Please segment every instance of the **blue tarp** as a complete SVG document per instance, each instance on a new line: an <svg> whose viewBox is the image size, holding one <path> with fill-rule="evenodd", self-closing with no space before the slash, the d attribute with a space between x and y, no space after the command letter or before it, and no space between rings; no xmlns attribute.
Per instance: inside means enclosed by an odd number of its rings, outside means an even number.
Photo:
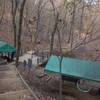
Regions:
<svg viewBox="0 0 100 100"><path fill-rule="evenodd" d="M90 60L86 61L88 60L81 60L73 58L71 58L63 57L61 67L61 74L67 76L75 77L77 78L89 80L96 81L100 82L100 62L88 61ZM60 63L61 57L60 57L53 55L49 58L49 60L45 68L45 71L48 72L58 73L59 75L60 71Z"/></svg>

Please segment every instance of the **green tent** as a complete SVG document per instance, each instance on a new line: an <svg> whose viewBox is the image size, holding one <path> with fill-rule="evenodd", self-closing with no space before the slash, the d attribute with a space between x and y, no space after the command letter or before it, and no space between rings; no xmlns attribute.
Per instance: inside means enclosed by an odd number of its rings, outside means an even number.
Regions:
<svg viewBox="0 0 100 100"><path fill-rule="evenodd" d="M100 82L100 62L95 62L87 60L82 60L71 58L63 57L61 67L61 73L62 75L76 78L88 80ZM45 71L47 72L58 73L59 75L60 69L60 61L61 57L56 56L52 55L49 60L45 68Z"/></svg>
<svg viewBox="0 0 100 100"><path fill-rule="evenodd" d="M6 42L2 41L0 41L0 53L9 53L7 52L11 53L12 52L16 52L16 48L15 48L11 45Z"/></svg>

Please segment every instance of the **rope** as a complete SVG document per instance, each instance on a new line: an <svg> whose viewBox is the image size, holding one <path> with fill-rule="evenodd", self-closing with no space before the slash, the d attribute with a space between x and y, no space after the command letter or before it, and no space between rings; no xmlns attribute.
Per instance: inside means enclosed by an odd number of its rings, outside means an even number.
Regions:
<svg viewBox="0 0 100 100"><path fill-rule="evenodd" d="M25 85L29 90L32 95L35 99L36 100L40 100L36 95L35 93L29 86L23 78L21 74L19 72L17 68L16 69L17 73L18 73L20 78Z"/></svg>

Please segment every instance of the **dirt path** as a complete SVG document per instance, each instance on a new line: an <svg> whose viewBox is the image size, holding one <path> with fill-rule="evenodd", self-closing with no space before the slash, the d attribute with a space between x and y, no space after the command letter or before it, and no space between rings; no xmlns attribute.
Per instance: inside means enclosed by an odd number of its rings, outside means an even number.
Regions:
<svg viewBox="0 0 100 100"><path fill-rule="evenodd" d="M1 65L3 64L0 64L0 100L36 100L34 99L33 98L30 92L29 91L23 83L20 78L15 68L15 67L10 64L6 65L8 64L5 65L6 64Z"/></svg>

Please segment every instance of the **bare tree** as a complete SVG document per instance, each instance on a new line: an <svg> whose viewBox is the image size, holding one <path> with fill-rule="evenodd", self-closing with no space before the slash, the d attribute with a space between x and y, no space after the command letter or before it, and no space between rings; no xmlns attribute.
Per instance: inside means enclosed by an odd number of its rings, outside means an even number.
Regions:
<svg viewBox="0 0 100 100"><path fill-rule="evenodd" d="M18 6L18 0L11 0L12 6L12 18L13 30L14 34L13 32L14 36L13 34L14 38L14 47L16 47L17 37L17 28L16 21L16 17Z"/></svg>
<svg viewBox="0 0 100 100"><path fill-rule="evenodd" d="M0 24L1 24L4 16L5 10L5 0L0 0Z"/></svg>
<svg viewBox="0 0 100 100"><path fill-rule="evenodd" d="M24 9L26 1L27 0L23 0L21 4L20 10L19 13L20 13L19 18L19 24L18 37L17 48L16 61L16 68L18 65L19 58L20 54L21 46L21 41L22 29L23 17Z"/></svg>

